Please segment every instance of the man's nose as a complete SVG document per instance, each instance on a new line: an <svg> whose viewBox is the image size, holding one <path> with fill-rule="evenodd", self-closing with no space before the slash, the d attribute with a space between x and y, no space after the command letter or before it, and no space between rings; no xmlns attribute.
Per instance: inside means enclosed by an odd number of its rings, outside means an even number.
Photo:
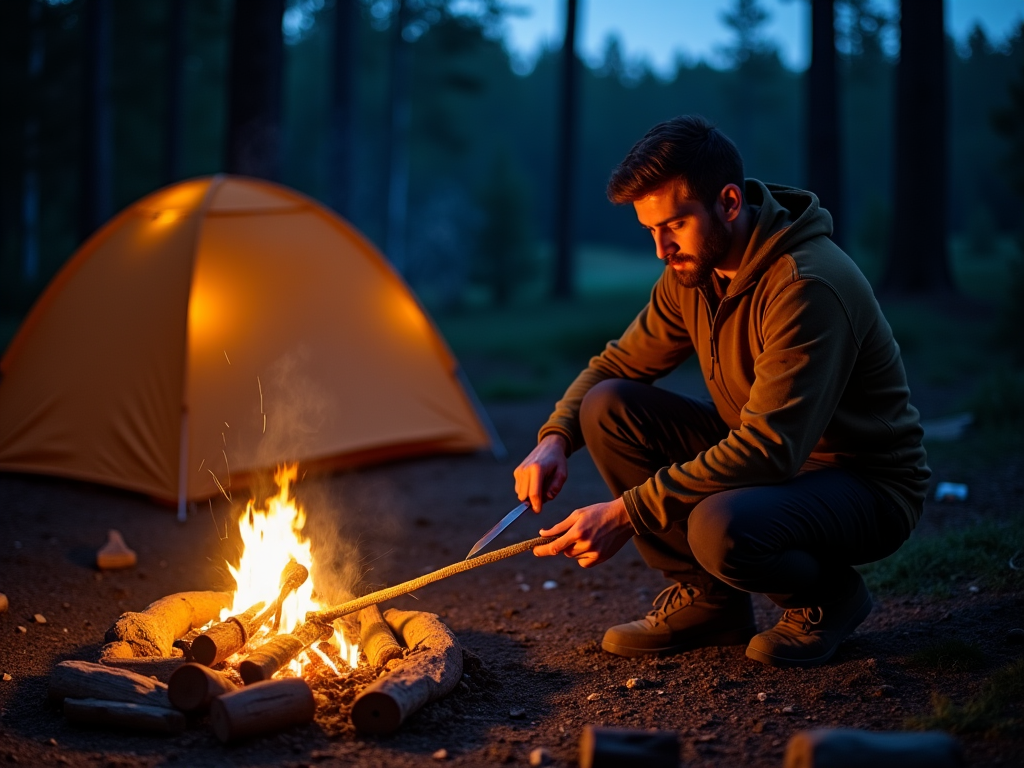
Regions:
<svg viewBox="0 0 1024 768"><path fill-rule="evenodd" d="M663 261L675 253L677 249L671 237L664 233L655 233L654 237L656 248L656 254L659 259Z"/></svg>

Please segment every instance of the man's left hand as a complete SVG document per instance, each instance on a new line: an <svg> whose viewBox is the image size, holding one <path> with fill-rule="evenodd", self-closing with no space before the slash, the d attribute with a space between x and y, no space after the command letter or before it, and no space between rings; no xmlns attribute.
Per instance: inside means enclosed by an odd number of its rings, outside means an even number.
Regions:
<svg viewBox="0 0 1024 768"><path fill-rule="evenodd" d="M547 556L562 553L577 560L582 567L591 567L611 558L635 533L623 501L620 497L614 501L596 504L575 510L565 519L551 528L539 531L542 536L560 536L557 540L535 548L533 552L538 556Z"/></svg>

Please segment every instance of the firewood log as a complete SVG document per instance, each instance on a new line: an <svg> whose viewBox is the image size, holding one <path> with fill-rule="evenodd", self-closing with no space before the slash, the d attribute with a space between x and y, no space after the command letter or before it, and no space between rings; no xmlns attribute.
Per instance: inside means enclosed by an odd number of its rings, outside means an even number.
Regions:
<svg viewBox="0 0 1024 768"><path fill-rule="evenodd" d="M456 638L436 615L422 612L389 610L383 616L397 636L401 637L410 651L403 661L393 666L389 673L368 686L354 701L351 714L352 722L360 732L375 734L394 732L405 719L426 704L447 694L457 685L462 676L462 650Z"/></svg>
<svg viewBox="0 0 1024 768"><path fill-rule="evenodd" d="M60 701L66 698L79 699L98 699L148 705L169 708L170 704L165 684L129 671L83 661L64 661L56 665L49 677L49 697L54 701Z"/></svg>
<svg viewBox="0 0 1024 768"><path fill-rule="evenodd" d="M119 641L128 643L135 657L166 657L170 655L173 642L193 628L202 626L219 617L221 611L231 605L231 595L221 592L184 592L168 596L154 602L141 612L127 612L120 617L106 634L105 641L110 644Z"/></svg>
<svg viewBox="0 0 1024 768"><path fill-rule="evenodd" d="M166 734L177 734L185 731L186 719L182 713L174 709L123 702L94 699L79 699L69 698L64 700L63 711L68 720L80 724Z"/></svg>
<svg viewBox="0 0 1024 768"><path fill-rule="evenodd" d="M397 641L392 631L385 621L377 605L372 605L358 612L358 619L360 627L360 647L371 667L377 670L383 667L390 661L401 658L404 652L401 645Z"/></svg>
<svg viewBox="0 0 1024 768"><path fill-rule="evenodd" d="M252 628L253 621L263 608L266 603L258 602L239 615L230 617L224 621L214 625L194 639L190 647L193 660L207 666L214 666L243 648L248 641L251 632L259 627Z"/></svg>
<svg viewBox="0 0 1024 768"><path fill-rule="evenodd" d="M630 768L641 765L645 768L678 768L680 747L677 734L669 731L647 731L619 728L610 728L587 725L581 735L579 749L579 768Z"/></svg>
<svg viewBox="0 0 1024 768"><path fill-rule="evenodd" d="M218 739L224 743L256 735L266 734L292 726L312 722L316 707L312 692L306 682L300 678L263 681L217 697L210 703L210 725Z"/></svg>
<svg viewBox="0 0 1024 768"><path fill-rule="evenodd" d="M122 658L101 656L100 664L111 669L129 671L150 678L154 678L163 683L167 683L174 672L187 662L185 656L177 656L165 658Z"/></svg>
<svg viewBox="0 0 1024 768"><path fill-rule="evenodd" d="M312 622L307 622L296 627L291 633L276 636L257 649L239 665L239 673L247 686L257 682L268 680L280 669L307 647L315 642L330 637L334 630L333 626Z"/></svg>
<svg viewBox="0 0 1024 768"><path fill-rule="evenodd" d="M943 732L871 732L853 729L817 729L795 733L788 742L784 759L784 768L858 768L865 765L874 768L959 768L965 764L961 745L956 739Z"/></svg>
<svg viewBox="0 0 1024 768"><path fill-rule="evenodd" d="M171 704L176 708L187 713L201 713L208 709L212 700L218 696L236 690L237 686L226 676L197 663L187 663L178 668L170 678L167 688L167 694Z"/></svg>

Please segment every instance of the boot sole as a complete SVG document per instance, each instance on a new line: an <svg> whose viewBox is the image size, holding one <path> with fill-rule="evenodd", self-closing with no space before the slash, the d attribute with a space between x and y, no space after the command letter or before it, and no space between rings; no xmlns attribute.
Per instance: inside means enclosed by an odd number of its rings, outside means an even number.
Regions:
<svg viewBox="0 0 1024 768"><path fill-rule="evenodd" d="M639 648L603 641L601 646L604 651L624 657L635 657L651 655L669 655L699 648L713 646L746 645L756 633L756 626L752 624L742 628L705 635L686 642L658 648Z"/></svg>
<svg viewBox="0 0 1024 768"><path fill-rule="evenodd" d="M870 613L873 607L873 601L869 593L866 599L847 623L843 630L844 636L825 653L817 657L798 659L772 655L763 651L748 646L745 653L747 657L773 667L784 668L817 666L826 663L833 657L843 640L849 637Z"/></svg>

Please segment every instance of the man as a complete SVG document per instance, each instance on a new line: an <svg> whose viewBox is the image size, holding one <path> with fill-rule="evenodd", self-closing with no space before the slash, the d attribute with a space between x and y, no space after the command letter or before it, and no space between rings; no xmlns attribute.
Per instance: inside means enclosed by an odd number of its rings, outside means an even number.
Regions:
<svg viewBox="0 0 1024 768"><path fill-rule="evenodd" d="M601 647L624 656L675 652L709 645L746 644L748 657L779 667L823 664L872 609L871 597L854 565L882 559L903 544L920 516L929 478L918 413L912 405L899 349L865 278L846 254L830 241L831 218L812 193L744 178L742 160L733 142L701 117L683 115L653 127L612 173L607 195L614 204L633 203L639 223L653 235L657 256L667 265L646 306L618 340L610 342L570 386L539 434L539 443L514 472L517 495L537 511L560 491L567 477L566 457L585 444L615 500L583 507L541 534L559 538L535 550L538 555L566 554L587 568L611 558L631 537L648 565L673 580L645 618L608 628ZM695 353L713 402L673 394L651 385ZM749 593L763 593L785 611L776 626L757 635Z"/></svg>

